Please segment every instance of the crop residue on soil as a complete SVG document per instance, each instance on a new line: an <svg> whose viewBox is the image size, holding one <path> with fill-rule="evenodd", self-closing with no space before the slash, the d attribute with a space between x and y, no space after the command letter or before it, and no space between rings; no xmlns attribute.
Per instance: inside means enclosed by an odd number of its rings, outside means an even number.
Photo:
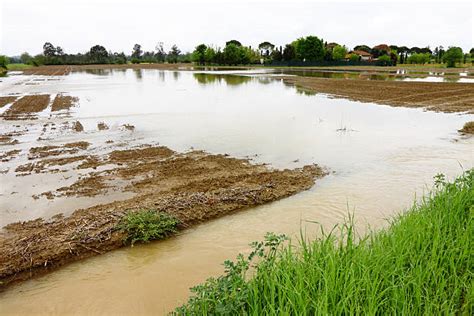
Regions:
<svg viewBox="0 0 474 316"><path fill-rule="evenodd" d="M52 104L51 111L56 112L54 111L66 110L70 109L70 107L74 105L78 100L78 98L77 97L67 96L60 94L58 94L55 98Z"/></svg>
<svg viewBox="0 0 474 316"><path fill-rule="evenodd" d="M275 170L263 165L253 165L248 160L232 158L225 155L213 155L198 151L179 153L162 146L148 146L125 150L115 150L102 156L89 156L85 155L55 158L49 158L73 149L87 148L89 144L85 143L66 144L61 151L53 146L41 148L33 148L30 152L37 161L29 165L23 166L22 172L50 172L46 167L71 164L81 161L88 167L112 166L101 171L92 171L71 185L41 195L48 199L52 199L59 195L86 195L107 194L108 190L121 190L133 192L134 196L128 199L78 210L68 217L56 216L48 220L39 219L7 225L0 237L0 280L4 286L13 281L29 278L37 273L42 273L66 263L121 247L124 235L115 229L117 224L128 210L152 209L169 213L180 220L182 228L219 216L286 197L311 187L315 179L322 176L326 173L315 164L296 169Z"/></svg>

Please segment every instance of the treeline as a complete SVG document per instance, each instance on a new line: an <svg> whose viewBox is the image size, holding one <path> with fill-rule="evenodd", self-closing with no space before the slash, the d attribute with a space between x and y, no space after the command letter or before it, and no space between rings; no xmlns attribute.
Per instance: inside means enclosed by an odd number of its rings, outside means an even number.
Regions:
<svg viewBox="0 0 474 316"><path fill-rule="evenodd" d="M170 63L187 62L191 62L190 53L182 54L177 46L173 45L169 51L165 52L162 42L158 44L154 51L143 51L140 44L135 44L130 55L127 55L123 52L116 52L108 51L103 45L94 45L87 53L68 54L59 46L55 46L47 41L43 46L43 53L33 56L25 52L18 58L10 58L10 62L29 64L37 66L42 65L57 65L80 64L114 64L139 63L162 63L166 62Z"/></svg>
<svg viewBox="0 0 474 316"><path fill-rule="evenodd" d="M469 63L474 59L474 48L468 53L464 53L460 47L449 47L446 51L442 45L437 47L432 51L429 47L421 48L381 44L373 47L365 45L357 45L351 51L344 45L336 43L328 43L315 36L308 36L296 40L289 44L277 47L273 44L267 41L260 43L257 49L246 47L236 40L229 41L222 50L205 44L198 45L192 53L192 61L202 65L223 64L230 65L263 63L267 64L298 61L310 63L344 61L354 61L367 60L376 62L381 65L395 65L399 63L408 64L446 63L451 67L460 62ZM365 60L361 52L365 52Z"/></svg>
<svg viewBox="0 0 474 316"><path fill-rule="evenodd" d="M350 51L345 45L325 42L316 36L303 37L283 46L277 46L267 41L261 43L255 48L245 46L237 40L231 40L225 43L224 48L203 44L198 45L192 53L183 53L175 44L166 52L162 43L158 43L153 51L144 51L140 44L135 44L128 55L123 52L113 52L100 45L93 46L86 53L68 54L59 46L55 46L48 42L43 45L43 53L35 56L25 53L18 57L13 57L9 59L4 56L0 56L0 67L4 66L9 62L37 65L92 64L158 63L183 63L194 62L201 65L236 65L269 64L283 65L293 63L304 65L337 62L357 62L361 60L378 65L414 64L445 63L450 67L454 67L458 63L470 63L474 58L474 48L465 54L460 47L450 47L446 49L441 45L432 50L428 47L422 48L381 44L371 47L364 45L357 45Z"/></svg>

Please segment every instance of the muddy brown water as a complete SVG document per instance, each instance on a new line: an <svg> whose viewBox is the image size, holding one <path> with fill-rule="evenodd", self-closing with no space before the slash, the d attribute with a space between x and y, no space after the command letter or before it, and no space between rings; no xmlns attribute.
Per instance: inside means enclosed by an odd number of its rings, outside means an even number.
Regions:
<svg viewBox="0 0 474 316"><path fill-rule="evenodd" d="M53 77L16 75L3 78L0 84L0 95L50 94L52 100L59 92L79 98L78 106L59 113L52 113L49 108L40 113L35 121L0 121L0 132L28 130L15 138L19 144L0 146L1 153L16 149L23 150L15 158L1 163L0 169L9 171L0 175L0 227L15 221L51 216L60 212L69 213L76 208L128 197L124 192L89 198L32 199L32 195L75 182L78 170L18 177L13 170L28 161L28 148L37 146L60 145L77 141L88 141L90 153L142 144L161 144L177 151L197 149L239 157L251 157L256 162L266 162L277 168L296 167L316 162L334 172L320 181L310 190L286 199L218 219L187 230L168 240L119 250L69 265L52 273L11 287L0 295L0 315L19 314L163 314L185 301L192 286L222 272L221 261L249 250L248 243L262 238L267 230L297 236L302 229L314 238L319 232L317 222L328 228L343 221L348 212L353 212L361 232L368 226L377 229L385 226L389 217L407 207L430 187L433 175L441 171L452 178L474 165L474 138L460 136L456 131L474 116L426 112L420 109L395 108L331 98L324 95L308 96L268 76L242 76L243 69L231 76L227 72L207 73L149 70L105 70L92 72L74 72L67 76ZM59 127L66 121L80 121L84 128L84 132L48 128L43 132L43 124L52 123ZM97 130L99 121L108 125L108 130ZM134 130L122 129L123 123L135 126ZM0 109L0 114L8 109L8 105Z"/></svg>

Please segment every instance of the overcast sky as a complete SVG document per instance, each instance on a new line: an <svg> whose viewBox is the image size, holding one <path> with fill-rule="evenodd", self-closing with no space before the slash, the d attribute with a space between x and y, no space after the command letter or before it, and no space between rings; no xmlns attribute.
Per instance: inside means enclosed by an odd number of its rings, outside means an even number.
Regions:
<svg viewBox="0 0 474 316"><path fill-rule="evenodd" d="M35 0L0 0L0 54L17 55L26 51L33 54L41 53L44 42L48 41L63 48L66 53L86 52L94 44L101 44L109 50L130 53L133 45L138 42L146 50L152 50L158 42L163 42L167 51L172 44L177 44L182 51L192 50L200 42L222 47L228 39L237 39L245 45L257 46L260 42L269 41L277 45L284 45L301 36L316 35L329 42L336 42L352 48L359 43L371 46L383 43L396 45L415 46L460 46L466 51L474 46L473 23L474 8L472 0L450 1L399 0L395 2L381 1L351 1L257 0L253 1L239 0L196 0L157 1L135 0L92 0L57 1Z"/></svg>

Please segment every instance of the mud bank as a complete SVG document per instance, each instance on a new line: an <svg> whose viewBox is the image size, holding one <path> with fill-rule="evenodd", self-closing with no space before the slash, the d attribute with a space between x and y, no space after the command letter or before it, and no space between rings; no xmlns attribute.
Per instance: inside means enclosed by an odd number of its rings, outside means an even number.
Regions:
<svg viewBox="0 0 474 316"><path fill-rule="evenodd" d="M177 153L165 147L159 146L113 151L101 157L94 157L94 163L86 166L91 168L90 174L69 187L57 191L72 195L84 194L84 188L89 188L89 192L95 194L105 194L110 190L121 190L134 192L134 196L129 199L77 210L68 217L57 215L48 220L38 219L26 222L20 222L6 225L0 234L0 289L14 282L28 279L36 275L45 273L65 264L112 250L123 246L124 234L115 228L126 212L143 209L151 209L169 213L180 220L180 229L184 229L198 223L233 212L280 199L310 188L316 179L325 175L324 171L316 165L290 170L275 170L263 165L251 164L248 160L232 158L225 155L213 155L198 151L183 153ZM91 171L100 166L113 166L101 172Z"/></svg>
<svg viewBox="0 0 474 316"><path fill-rule="evenodd" d="M424 108L431 111L450 113L457 112L463 112L474 113L474 92L473 85L469 83L457 83L415 82L385 81L369 80L371 81L357 80L342 80L292 76L280 76L285 84L294 86L304 93L320 93L329 94L334 97L345 98L352 100L364 102L370 102L398 107Z"/></svg>

